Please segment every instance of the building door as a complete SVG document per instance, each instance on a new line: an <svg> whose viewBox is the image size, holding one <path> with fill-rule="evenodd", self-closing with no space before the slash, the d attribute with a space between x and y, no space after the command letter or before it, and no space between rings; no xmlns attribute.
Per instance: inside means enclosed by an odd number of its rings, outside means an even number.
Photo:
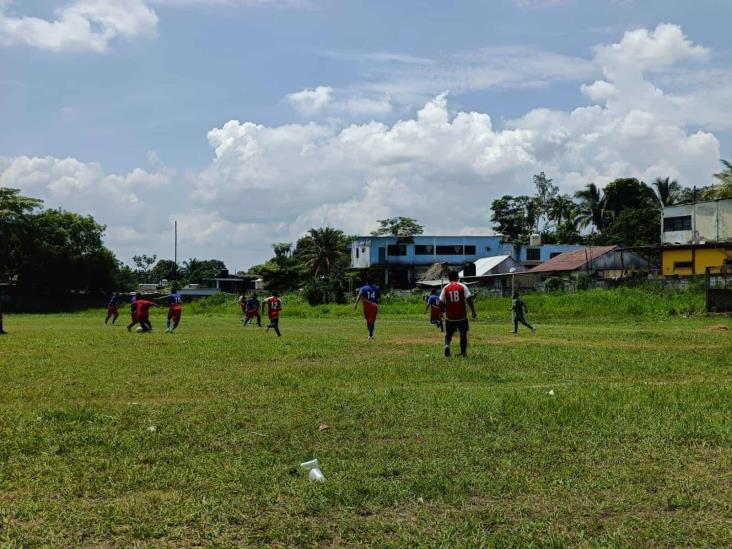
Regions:
<svg viewBox="0 0 732 549"><path fill-rule="evenodd" d="M379 264L384 264L386 261L386 256L385 247L379 247L378 250L378 260Z"/></svg>

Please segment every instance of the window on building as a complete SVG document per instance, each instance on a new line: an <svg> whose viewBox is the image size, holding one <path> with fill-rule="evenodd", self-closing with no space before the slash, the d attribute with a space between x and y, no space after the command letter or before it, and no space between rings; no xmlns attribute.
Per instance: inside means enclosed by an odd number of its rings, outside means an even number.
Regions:
<svg viewBox="0 0 732 549"><path fill-rule="evenodd" d="M674 262L674 270L681 269L691 269L693 265L694 264L690 261L676 261L678 262Z"/></svg>
<svg viewBox="0 0 732 549"><path fill-rule="evenodd" d="M437 245L436 250L438 255L463 255L463 245Z"/></svg>
<svg viewBox="0 0 732 549"><path fill-rule="evenodd" d="M692 229L691 218L690 214L689 216L666 217L663 221L663 232L689 231Z"/></svg>
<svg viewBox="0 0 732 549"><path fill-rule="evenodd" d="M562 252L552 252L549 257L552 259L560 255L561 255Z"/></svg>
<svg viewBox="0 0 732 549"><path fill-rule="evenodd" d="M356 258L358 259L360 256L359 251L360 253L360 249L357 246L356 251Z"/></svg>
<svg viewBox="0 0 732 549"><path fill-rule="evenodd" d="M464 250L465 255L476 255L476 246L472 245L466 245L465 248L465 252Z"/></svg>
<svg viewBox="0 0 732 549"><path fill-rule="evenodd" d="M434 246L432 245L415 245L415 255L433 255L434 253Z"/></svg>
<svg viewBox="0 0 732 549"><path fill-rule="evenodd" d="M491 252L491 248L492 247L488 246L484 248L486 253L490 253Z"/></svg>
<svg viewBox="0 0 732 549"><path fill-rule="evenodd" d="M388 256L407 256L407 245L388 245Z"/></svg>
<svg viewBox="0 0 732 549"><path fill-rule="evenodd" d="M540 255L540 248L527 248L526 253L526 257L527 261L540 261L541 256Z"/></svg>

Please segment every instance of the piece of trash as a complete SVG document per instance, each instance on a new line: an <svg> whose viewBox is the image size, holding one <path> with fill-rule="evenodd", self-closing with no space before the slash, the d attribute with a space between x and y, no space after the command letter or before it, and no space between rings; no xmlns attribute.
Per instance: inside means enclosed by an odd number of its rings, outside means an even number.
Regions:
<svg viewBox="0 0 732 549"><path fill-rule="evenodd" d="M318 482L324 482L326 479L319 467L319 461L316 459L314 459L309 461L301 463L300 466L303 470L308 471L308 476L310 480Z"/></svg>
<svg viewBox="0 0 732 549"><path fill-rule="evenodd" d="M153 426L150 426L146 429L150 432L156 432L157 428L156 426L152 425Z"/></svg>
<svg viewBox="0 0 732 549"><path fill-rule="evenodd" d="M424 499L421 497L419 497L417 501L419 502L417 503L424 504Z"/></svg>
<svg viewBox="0 0 732 549"><path fill-rule="evenodd" d="M554 394L553 388L552 390L549 390L548 393L549 396L554 396L555 392Z"/></svg>
<svg viewBox="0 0 732 549"><path fill-rule="evenodd" d="M319 431L323 431L331 428L330 427L330 426L324 423L321 423L319 426Z"/></svg>

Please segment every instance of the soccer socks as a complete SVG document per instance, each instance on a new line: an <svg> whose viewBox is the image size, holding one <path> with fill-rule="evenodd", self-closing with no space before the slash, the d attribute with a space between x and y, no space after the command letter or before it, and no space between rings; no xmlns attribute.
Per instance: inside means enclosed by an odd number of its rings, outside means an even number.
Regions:
<svg viewBox="0 0 732 549"><path fill-rule="evenodd" d="M460 346L461 354L462 356L466 356L467 352L467 348L468 342L467 335L461 335L460 338Z"/></svg>
<svg viewBox="0 0 732 549"><path fill-rule="evenodd" d="M369 331L369 337L373 338L374 334L374 331L375 327L374 323L367 323L368 333Z"/></svg>

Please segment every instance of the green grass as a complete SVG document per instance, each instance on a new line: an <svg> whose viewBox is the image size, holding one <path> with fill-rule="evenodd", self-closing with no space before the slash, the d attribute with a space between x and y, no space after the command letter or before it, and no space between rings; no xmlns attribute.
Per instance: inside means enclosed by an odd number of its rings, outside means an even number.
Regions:
<svg viewBox="0 0 732 549"><path fill-rule="evenodd" d="M8 336L0 337L0 546L277 546L612 547L729 546L732 542L732 452L732 324L728 319L682 318L649 312L606 320L550 312L552 296L533 297L539 334L510 336L506 303L481 301L468 359L441 357L440 335L422 316L384 307L375 342L368 342L360 316L335 310L319 319L293 318L285 309L282 338L240 325L235 311L192 315L187 307L179 334L162 334L163 314L153 314L154 334L128 334L123 327L103 328L103 312L63 315L6 317ZM314 484L296 472L296 465L315 456L321 461L327 483Z"/></svg>

